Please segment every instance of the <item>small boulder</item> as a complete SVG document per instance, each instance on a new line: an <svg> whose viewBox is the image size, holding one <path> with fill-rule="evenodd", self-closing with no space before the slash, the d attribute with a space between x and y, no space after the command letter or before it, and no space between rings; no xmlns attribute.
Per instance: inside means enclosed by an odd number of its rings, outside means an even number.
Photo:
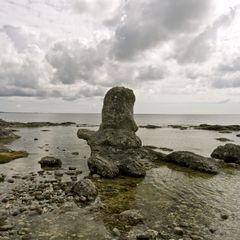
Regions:
<svg viewBox="0 0 240 240"><path fill-rule="evenodd" d="M164 160L168 162L170 162L195 170L211 173L217 173L218 171L218 166L217 162L213 159L204 157L191 152L185 151L175 151L177 152L173 152L167 155Z"/></svg>
<svg viewBox="0 0 240 240"><path fill-rule="evenodd" d="M60 168L62 166L62 162L61 160L54 157L48 156L44 157L39 161L39 162L42 168Z"/></svg>
<svg viewBox="0 0 240 240"><path fill-rule="evenodd" d="M240 164L240 147L239 145L231 144L230 143L223 146L219 146L212 152L211 157L218 159L224 160L225 162L229 163L233 163Z"/></svg>
<svg viewBox="0 0 240 240"><path fill-rule="evenodd" d="M80 198L84 197L86 200L91 201L95 200L98 194L97 188L96 187L90 179L83 179L75 183L72 189L73 193L74 193L80 197Z"/></svg>
<svg viewBox="0 0 240 240"><path fill-rule="evenodd" d="M119 175L119 169L115 162L112 161L98 154L94 154L89 158L88 163L88 165L89 169L92 174L97 174L103 177L110 178L117 177L115 176Z"/></svg>
<svg viewBox="0 0 240 240"><path fill-rule="evenodd" d="M149 229L143 233L136 236L136 239L139 240L156 240L158 235L158 232L154 230L150 229Z"/></svg>
<svg viewBox="0 0 240 240"><path fill-rule="evenodd" d="M143 217L139 211L135 209L129 209L131 210L127 210L119 214L121 215L119 215L121 222L122 220L125 224L126 225L131 225L133 226L143 222Z"/></svg>

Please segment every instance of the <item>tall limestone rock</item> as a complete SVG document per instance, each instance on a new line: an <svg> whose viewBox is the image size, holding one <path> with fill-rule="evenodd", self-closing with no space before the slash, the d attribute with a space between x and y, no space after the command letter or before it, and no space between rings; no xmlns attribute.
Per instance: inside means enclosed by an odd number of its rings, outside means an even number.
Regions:
<svg viewBox="0 0 240 240"><path fill-rule="evenodd" d="M135 100L135 96L132 90L124 87L115 87L110 89L105 96L102 112L102 122L98 131L94 132L86 129L80 129L78 132L78 137L87 141L91 149L91 155L87 162L91 173L96 173L104 177L112 178L120 174L138 177L145 176L145 170L142 163L142 159L144 158L144 152L141 141L135 134L138 128L134 120L133 113L133 109Z"/></svg>

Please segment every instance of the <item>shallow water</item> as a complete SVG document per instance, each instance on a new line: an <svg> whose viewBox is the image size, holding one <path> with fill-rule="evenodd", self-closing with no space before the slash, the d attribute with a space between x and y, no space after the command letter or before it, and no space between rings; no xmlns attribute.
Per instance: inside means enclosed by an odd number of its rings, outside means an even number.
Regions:
<svg viewBox="0 0 240 240"><path fill-rule="evenodd" d="M146 228L153 228L164 234L165 232L166 239L181 239L173 234L172 227L174 223L188 225L186 230L189 234L195 232L203 238L208 240L212 239L237 240L240 234L240 190L239 186L240 180L240 171L232 168L222 170L221 174L215 175L203 174L173 165L160 164L159 167L149 170L143 180L138 182L127 203L122 201L127 193L121 192L116 197L119 201L120 208L135 208L140 209L145 218L144 224L135 227L130 231L137 232ZM75 166L84 171L81 177L88 174L87 161L90 151L85 141L77 139L76 133L78 128L74 126L68 127L57 127L33 128L22 128L17 133L22 137L11 144L11 148L29 151L29 158L19 159L0 166L0 172L5 172L10 176L14 174L22 174L40 170L38 162L42 156L51 155L61 158L63 162L63 167ZM40 217L32 218L32 230L56 236L58 231L58 239L97 239L104 239L109 227L104 215L98 215L87 213L82 209L76 206L72 213L60 215L53 213L49 214L47 219ZM237 133L223 134L216 132L190 129L186 130L167 128L159 129L140 129L137 133L142 140L144 145L152 145L171 148L175 150L188 150L208 157L215 147L223 144L215 139L219 137L226 137L233 140L236 144L240 144L240 138L235 137ZM160 125L177 124L191 125L205 123L240 124L240 115L231 116L224 115L220 118L206 115L199 117L195 115L181 115L166 117L159 115L154 116L150 115L136 116L138 124L156 124ZM99 124L99 115L67 115L61 116L54 114L43 115L39 114L26 115L22 114L0 114L1 118L14 121L50 121L54 122L73 121L78 123ZM0 183L0 192L4 191L12 185ZM228 213L229 217L226 221L221 220L221 213ZM216 230L214 234L210 233L209 228ZM76 151L80 152L78 156L71 154ZM51 130L47 132L40 131L44 129ZM38 141L33 140L38 137Z"/></svg>

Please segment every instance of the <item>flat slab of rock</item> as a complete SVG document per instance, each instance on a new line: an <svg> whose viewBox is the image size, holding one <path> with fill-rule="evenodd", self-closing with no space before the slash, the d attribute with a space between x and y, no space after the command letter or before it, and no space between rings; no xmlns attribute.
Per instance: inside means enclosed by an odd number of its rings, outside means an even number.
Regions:
<svg viewBox="0 0 240 240"><path fill-rule="evenodd" d="M165 161L177 164L194 170L206 172L211 173L218 173L218 164L216 160L209 158L204 157L191 152L185 151L177 151L167 155L164 159Z"/></svg>
<svg viewBox="0 0 240 240"><path fill-rule="evenodd" d="M220 146L218 147L212 152L211 157L218 159L224 160L224 162L231 163L233 163L240 164L240 147L239 145L228 143L230 144L223 145L225 146Z"/></svg>

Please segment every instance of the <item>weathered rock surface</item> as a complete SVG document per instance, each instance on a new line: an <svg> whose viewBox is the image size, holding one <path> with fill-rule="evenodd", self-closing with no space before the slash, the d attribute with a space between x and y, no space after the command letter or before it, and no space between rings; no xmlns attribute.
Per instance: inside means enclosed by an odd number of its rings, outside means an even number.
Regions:
<svg viewBox="0 0 240 240"><path fill-rule="evenodd" d="M12 130L11 129L7 129L3 128L0 127L0 141L4 143L7 143L13 141L18 138L20 137L16 135L12 132Z"/></svg>
<svg viewBox="0 0 240 240"><path fill-rule="evenodd" d="M135 96L132 90L127 88L121 87L115 87L111 89L110 89L105 96L104 101L102 112L102 122L100 126L100 130L107 129L120 129L129 131L136 132L138 128L134 120L133 115L133 108L135 100Z"/></svg>
<svg viewBox="0 0 240 240"><path fill-rule="evenodd" d="M102 122L98 131L96 132L85 129L80 129L77 134L79 138L87 141L91 149L91 155L87 162L91 173L101 175L99 176L112 178L120 174L138 177L145 176L146 172L143 163L146 158L150 159L159 157L147 148L143 148L141 141L135 133L138 128L133 117L133 109L135 98L133 91L123 87L114 87L108 91L104 99L104 103L102 111Z"/></svg>
<svg viewBox="0 0 240 240"><path fill-rule="evenodd" d="M178 164L182 166L187 167L191 169L206 172L213 173L217 173L218 171L218 164L216 160L209 158L204 157L191 152L183 151L178 151L168 154L164 159L165 161Z"/></svg>
<svg viewBox="0 0 240 240"><path fill-rule="evenodd" d="M87 201L91 201L95 200L98 194L98 193L97 189L93 183L90 179L83 179L79 181L73 186L73 192L79 196L81 198Z"/></svg>
<svg viewBox="0 0 240 240"><path fill-rule="evenodd" d="M62 164L61 160L54 157L48 156L44 157L43 157L39 162L42 168L59 168L63 165Z"/></svg>
<svg viewBox="0 0 240 240"><path fill-rule="evenodd" d="M139 223L143 222L143 217L139 211L135 209L129 209L131 210L127 210L121 213L120 212L119 218L120 216L121 221L125 222L126 225L137 225Z"/></svg>
<svg viewBox="0 0 240 240"><path fill-rule="evenodd" d="M223 146L220 146L218 147L212 152L211 157L218 159L224 160L225 162L232 163L240 164L240 146L238 145L232 144L230 143Z"/></svg>

